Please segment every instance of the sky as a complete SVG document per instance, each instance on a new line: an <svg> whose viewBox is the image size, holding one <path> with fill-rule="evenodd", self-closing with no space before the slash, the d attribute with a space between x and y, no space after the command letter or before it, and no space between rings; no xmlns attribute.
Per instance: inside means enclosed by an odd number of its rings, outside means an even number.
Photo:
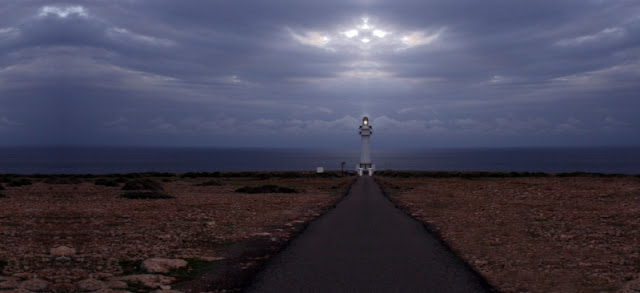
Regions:
<svg viewBox="0 0 640 293"><path fill-rule="evenodd" d="M361 142L357 130L363 116L368 116L373 127L372 148L592 146L640 145L640 2L636 0L430 1L329 0L325 1L67 1L11 1L0 1L0 146L76 145L81 146L183 146L216 147L357 148Z"/></svg>

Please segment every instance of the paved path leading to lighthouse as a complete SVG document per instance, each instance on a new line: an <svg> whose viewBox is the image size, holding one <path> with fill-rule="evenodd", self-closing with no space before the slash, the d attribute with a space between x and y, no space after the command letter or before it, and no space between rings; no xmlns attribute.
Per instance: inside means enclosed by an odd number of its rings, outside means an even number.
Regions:
<svg viewBox="0 0 640 293"><path fill-rule="evenodd" d="M449 251L433 236L427 232L421 223L411 218L392 204L383 194L380 188L371 176L358 177L347 196L332 210L315 221L283 251L272 258L248 288L246 292L486 292L490 290L483 280L466 266L463 261Z"/></svg>

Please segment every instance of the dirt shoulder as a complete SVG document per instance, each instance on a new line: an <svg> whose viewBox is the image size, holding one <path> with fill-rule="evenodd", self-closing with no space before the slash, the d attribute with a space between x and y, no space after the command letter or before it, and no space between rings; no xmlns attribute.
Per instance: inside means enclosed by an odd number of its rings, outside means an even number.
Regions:
<svg viewBox="0 0 640 293"><path fill-rule="evenodd" d="M236 291L241 289L249 278L271 255L279 250L310 221L318 217L341 199L355 177L323 176L289 172L279 175L275 173L235 174L231 178L219 173L182 175L178 174L127 174L108 176L18 176L0 175L4 190L0 190L0 242L0 290L43 291L94 291L119 292L128 291L145 292L157 289L176 289L198 292L227 290ZM170 260L166 272L159 273L149 269L143 262L153 258ZM157 194L168 195L173 198L151 199L129 199L121 196L130 192L135 197ZM248 187L245 191L254 193L235 192L242 187ZM182 266L178 260L187 260L188 266ZM133 190L121 190L127 185Z"/></svg>
<svg viewBox="0 0 640 293"><path fill-rule="evenodd" d="M578 176L516 177L510 178L470 177L434 178L426 176L406 174L401 178L390 173L376 178L392 201L439 234L452 249L501 292L612 292L616 291L633 292L640 274L640 186L640 178L633 176Z"/></svg>

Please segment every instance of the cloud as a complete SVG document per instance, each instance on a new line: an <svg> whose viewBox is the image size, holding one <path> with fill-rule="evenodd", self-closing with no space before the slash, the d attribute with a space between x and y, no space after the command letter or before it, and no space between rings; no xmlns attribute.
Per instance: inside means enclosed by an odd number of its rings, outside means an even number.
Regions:
<svg viewBox="0 0 640 293"><path fill-rule="evenodd" d="M288 27L287 30L293 39L299 43L309 46L325 49L332 52L339 52L349 54L361 54L364 52L370 56L393 52L397 53L407 49L431 44L438 40L445 30L445 27L434 31L427 30L411 31L405 31L402 27L390 28L378 28L376 24L369 22L369 18L365 17L360 25L342 25L340 29L320 28L301 33L297 33Z"/></svg>
<svg viewBox="0 0 640 293"><path fill-rule="evenodd" d="M8 119L6 116L4 116L0 118L0 125L13 127L17 126L21 126L24 124L22 123Z"/></svg>
<svg viewBox="0 0 640 293"><path fill-rule="evenodd" d="M505 83L510 81L510 79L511 78L500 75L494 75L489 82L491 84L498 84Z"/></svg>
<svg viewBox="0 0 640 293"><path fill-rule="evenodd" d="M400 120L391 118L387 116L375 117L370 125L385 132L417 134L415 135L437 132L442 132L446 130L447 126L445 122L438 119L425 120L421 119Z"/></svg>
<svg viewBox="0 0 640 293"><path fill-rule="evenodd" d="M591 130L580 127L583 123L579 120L573 117L566 118L566 122L558 123L552 131L553 132L561 134L565 133L568 134L584 133L591 132Z"/></svg>
<svg viewBox="0 0 640 293"><path fill-rule="evenodd" d="M304 128L313 131L331 132L335 131L344 132L353 132L359 120L351 116L348 115L341 118L334 120L321 120L317 119L304 121Z"/></svg>
<svg viewBox="0 0 640 293"><path fill-rule="evenodd" d="M546 119L541 117L535 118L520 119L508 118L495 118L492 122L489 128L493 132L497 134L504 135L520 135L543 134L548 132L553 125L551 122Z"/></svg>
<svg viewBox="0 0 640 293"><path fill-rule="evenodd" d="M167 47L174 46L176 43L173 41L141 34L134 33L125 28L117 27L115 28L109 28L106 33L110 38L120 41L129 42L133 41L134 42L142 43L150 45Z"/></svg>
<svg viewBox="0 0 640 293"><path fill-rule="evenodd" d="M611 28L607 28L603 30L593 34L580 36L578 37L565 39L561 40L556 43L559 46L567 47L572 46L578 46L589 43L605 41L610 40L614 40L620 38L624 36L626 32L623 28L617 27L613 27Z"/></svg>
<svg viewBox="0 0 640 293"><path fill-rule="evenodd" d="M640 64L636 63L625 63L621 64L617 64L604 68L554 78L552 81L566 85L574 86L586 89L589 88L594 89L607 87L613 84L631 86L640 78Z"/></svg>
<svg viewBox="0 0 640 293"><path fill-rule="evenodd" d="M321 34L323 33L313 31L305 32L301 34L296 33L290 30L290 33L293 38L300 43L309 46L328 49L329 50L333 50L332 48L328 48L325 46L329 43L330 39L327 35Z"/></svg>
<svg viewBox="0 0 640 293"><path fill-rule="evenodd" d="M610 116L606 116L602 121L600 129L601 129L607 132L618 131L622 131L627 130L633 127L634 126L630 123L623 121L621 121Z"/></svg>
<svg viewBox="0 0 640 293"><path fill-rule="evenodd" d="M603 122L604 124L610 126L629 126L632 124L622 121L620 121L612 117L608 116L603 120Z"/></svg>
<svg viewBox="0 0 640 293"><path fill-rule="evenodd" d="M63 7L55 6L42 6L39 11L38 16L41 17L55 16L61 18L66 18L70 16L74 16L87 17L88 15L86 9L82 6L67 6Z"/></svg>
<svg viewBox="0 0 640 293"><path fill-rule="evenodd" d="M241 120L233 118L223 117L215 119L205 119L198 117L191 117L180 120L173 120L160 117L152 119L146 122L152 127L147 131L171 133L177 132L204 135L245 133L248 135L258 134L260 136L276 133L292 133L313 136L320 134L324 135L340 133L354 133L357 129L358 119L350 116L346 116L332 120L310 119L306 120L292 119L287 120L262 118L251 120ZM125 123L129 120L122 117L104 124L108 126L117 126Z"/></svg>
<svg viewBox="0 0 640 293"><path fill-rule="evenodd" d="M175 124L181 131L185 131L190 133L210 135L221 134L230 134L235 133L239 131L241 126L238 119L222 117L217 119L210 119L196 118L192 117L190 118L186 118L179 122Z"/></svg>
<svg viewBox="0 0 640 293"><path fill-rule="evenodd" d="M557 125L557 126L554 130L559 133L570 133L578 131L578 128L574 125L566 123L564 123Z"/></svg>
<svg viewBox="0 0 640 293"><path fill-rule="evenodd" d="M2 27L4 28L0 28L0 42L1 42L10 38L16 37L19 33L19 30L13 27Z"/></svg>
<svg viewBox="0 0 640 293"><path fill-rule="evenodd" d="M104 122L103 125L109 127L117 126L125 124L129 121L125 118L121 116L121 117L111 121Z"/></svg>
<svg viewBox="0 0 640 293"><path fill-rule="evenodd" d="M430 34L426 32L422 31L413 32L402 37L402 43L409 47L413 47L431 44L439 38L442 33L443 33L444 29L441 29L437 31Z"/></svg>
<svg viewBox="0 0 640 293"><path fill-rule="evenodd" d="M157 130L161 132L172 133L176 133L177 131L177 127L174 125L170 123L162 123L154 126L155 130Z"/></svg>
<svg viewBox="0 0 640 293"><path fill-rule="evenodd" d="M19 122L17 121L11 120L5 116L1 117L0 118L0 132L4 135L13 132L19 132L23 131L25 127L24 123Z"/></svg>
<svg viewBox="0 0 640 293"><path fill-rule="evenodd" d="M272 127L277 125L278 123L279 122L273 119L269 119L259 118L261 119L254 120L251 124L260 126L265 127Z"/></svg>
<svg viewBox="0 0 640 293"><path fill-rule="evenodd" d="M147 131L154 133L165 133L174 134L178 132L178 127L173 123L167 121L163 118L156 118L152 119L147 122L151 125L151 128Z"/></svg>
<svg viewBox="0 0 640 293"><path fill-rule="evenodd" d="M285 133L289 133L312 136L320 134L324 137L328 134L334 134L339 135L352 133L358 128L356 128L359 123L359 119L358 119L348 115L333 120L311 119L305 120L297 119L293 119L282 121L281 127Z"/></svg>
<svg viewBox="0 0 640 293"><path fill-rule="evenodd" d="M567 119L566 122L555 124L542 117L534 118L519 119L507 117L501 117L485 119L459 118L446 121L438 119L425 120L421 119L400 120L385 116L374 118L371 125L375 128L385 132L393 131L395 133L411 133L415 135L438 133L443 134L496 135L502 136L507 135L522 135L543 134L561 130L578 130L577 125L581 122L574 118Z"/></svg>
<svg viewBox="0 0 640 293"><path fill-rule="evenodd" d="M619 129L611 143L628 143L640 123L634 110L640 106L637 94L640 90L640 39L639 4L632 1L583 1L545 0L513 3L508 1L487 5L472 0L450 1L336 1L308 2L221 1L180 3L169 1L84 2L80 5L8 0L0 11L0 103L3 113L20 113L21 131L35 143L43 142L37 138L56 131L97 143L101 141L156 145L175 141L205 145L251 145L269 135L274 145L314 146L327 141L352 142L361 113L370 113L378 142L394 145L433 145L426 134L438 131L438 145L454 146L486 136L488 142L537 143L541 140L555 145L557 137L583 136L595 141L602 126ZM251 14L246 11L247 4L255 8Z"/></svg>

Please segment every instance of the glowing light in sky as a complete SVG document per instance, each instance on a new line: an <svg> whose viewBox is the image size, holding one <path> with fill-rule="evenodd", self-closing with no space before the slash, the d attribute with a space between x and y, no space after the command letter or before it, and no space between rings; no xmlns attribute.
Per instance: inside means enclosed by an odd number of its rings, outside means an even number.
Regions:
<svg viewBox="0 0 640 293"><path fill-rule="evenodd" d="M390 33L382 30L377 29L373 31L373 35L380 38L383 38L388 34Z"/></svg>
<svg viewBox="0 0 640 293"><path fill-rule="evenodd" d="M362 17L360 23L354 25L343 27L336 31L309 31L298 33L290 29L289 30L292 37L302 44L325 49L333 52L344 51L358 52L366 54L370 54L375 47L377 53L386 50L398 52L411 48L424 45L428 45L438 40L445 28L442 28L437 31L428 31L424 30L409 32L411 31L399 31L391 25L381 26L371 23L369 17Z"/></svg>
<svg viewBox="0 0 640 293"><path fill-rule="evenodd" d="M367 30L371 29L371 26L368 25L368 20L370 20L366 17L361 19L363 20L363 24L359 27L363 30Z"/></svg>
<svg viewBox="0 0 640 293"><path fill-rule="evenodd" d="M358 36L359 33L358 30L352 29L353 30L349 30L343 33L343 34L349 38L354 38L352 37Z"/></svg>

